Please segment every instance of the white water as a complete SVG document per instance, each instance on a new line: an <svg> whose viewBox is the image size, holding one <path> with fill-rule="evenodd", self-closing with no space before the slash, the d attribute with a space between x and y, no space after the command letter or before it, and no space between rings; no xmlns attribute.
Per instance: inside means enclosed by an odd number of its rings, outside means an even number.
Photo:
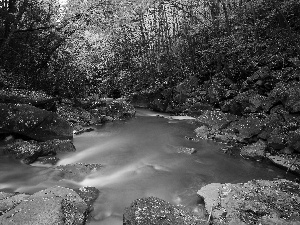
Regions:
<svg viewBox="0 0 300 225"><path fill-rule="evenodd" d="M95 132L85 133L75 138L74 143L77 149L75 153L60 155L60 165L79 162L90 163L100 163L105 167L97 172L92 174L79 183L69 181L57 182L55 173L52 169L34 167L21 164L6 157L0 157L0 189L16 191L34 192L41 189L58 184L62 186L74 187L79 186L93 186L98 188L101 193L95 204L90 225L121 225L123 210L133 201L138 198L150 196L155 196L175 204L182 204L197 212L198 199L196 193L203 185L213 182L245 182L252 179L269 179L286 177L284 171L269 165L248 161L223 154L220 150L221 145L207 141L193 142L185 139L185 136L194 136L192 118L176 117L170 117L163 113L158 117L152 112L145 110L138 110L137 118L126 122L110 123L100 128ZM196 149L197 153L190 155L178 153L177 147L192 147Z"/></svg>

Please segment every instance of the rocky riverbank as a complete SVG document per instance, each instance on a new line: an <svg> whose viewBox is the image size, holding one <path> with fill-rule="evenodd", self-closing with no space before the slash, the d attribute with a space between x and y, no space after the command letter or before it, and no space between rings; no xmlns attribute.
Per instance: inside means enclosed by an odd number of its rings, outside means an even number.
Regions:
<svg viewBox="0 0 300 225"><path fill-rule="evenodd" d="M71 152L76 151L75 147L72 142L73 136L85 132L94 130L93 126L116 120L122 120L134 117L135 113L134 108L123 100L101 99L77 99L71 100L51 97L41 92L12 89L0 90L0 155L12 157L26 164L37 166L42 166L46 164L48 168L44 173L44 180L46 181L50 179L59 185L65 185L62 181L67 180L73 182L80 182L87 176L103 167L99 164L89 164L79 163L55 166L59 159L56 154L63 152ZM73 189L60 186L55 186L32 194L0 192L0 224L6 225L11 224L29 225L40 224L54 225L61 224L74 224L81 225L86 224L90 213L93 208L92 205L99 195L99 190L93 187L73 188Z"/></svg>
<svg viewBox="0 0 300 225"><path fill-rule="evenodd" d="M268 224L295 225L300 223L300 199L299 184L286 180L276 180L272 181L260 180L254 180L241 184L225 184L215 183L204 186L198 192L199 196L204 199L206 211L209 216L208 220L213 224Z"/></svg>
<svg viewBox="0 0 300 225"><path fill-rule="evenodd" d="M27 164L30 164L36 161L43 163L55 164L59 159L55 157L58 152L68 152L76 150L72 143L73 135L94 130L93 126L102 124L110 121L127 119L135 116L135 112L134 108L123 100L101 99L96 100L92 98L72 100L49 96L42 92L14 89L0 90L0 140L3 140L3 145L0 149L0 154L9 154Z"/></svg>
<svg viewBox="0 0 300 225"><path fill-rule="evenodd" d="M278 225L295 225L300 223L300 203L299 184L286 180L281 179L272 181L260 180L253 180L246 183L234 184L229 183L225 184L215 183L209 184L203 187L197 192L199 197L199 203L204 202L198 205L198 210L190 211L182 206L176 206L157 198L153 197L139 199L133 202L125 211L123 219L123 224L127 225L140 224L153 224L157 225L161 224L196 225L206 224L221 225L229 224L234 225L259 224ZM201 205L205 205L205 211L201 210Z"/></svg>
<svg viewBox="0 0 300 225"><path fill-rule="evenodd" d="M277 67L273 67L278 61L263 62L245 79L235 83L227 77L221 74L216 74L206 81L199 80L196 76L189 77L175 87L171 88L160 89L153 93L142 93L136 94L131 97L132 104L151 108L158 111L174 113L175 114L185 114L196 117L195 123L198 127L195 131L198 138L218 141L226 144L227 146L223 148L224 153L241 155L244 159L250 159L262 161L269 161L283 168L287 171L300 175L300 106L299 98L300 94L300 74L299 65L294 58L286 59L286 64Z"/></svg>
<svg viewBox="0 0 300 225"><path fill-rule="evenodd" d="M279 67L274 67L278 62L261 63L245 80L235 83L221 74L215 74L208 80L203 82L195 76L186 79L176 87L161 89L154 93L140 93L131 97L131 103L136 106L150 108L162 112L168 112L174 114L194 116L195 133L195 137L186 137L193 142L202 139L224 143L225 146L221 149L225 154L240 156L245 159L255 160L264 163L273 163L287 172L291 172L300 177L300 103L299 99L300 93L300 73L299 66L294 59L287 59L286 64ZM243 184L212 184L199 188L198 195L204 202L206 209L206 224L299 224L300 218L299 212L300 208L299 184L291 181L283 180L268 181L264 180L253 181ZM134 213L131 213L131 221L125 224L135 224ZM143 213L150 221L152 210ZM202 224L195 220L189 224ZM181 224L180 219L172 224ZM168 218L167 214L160 218Z"/></svg>

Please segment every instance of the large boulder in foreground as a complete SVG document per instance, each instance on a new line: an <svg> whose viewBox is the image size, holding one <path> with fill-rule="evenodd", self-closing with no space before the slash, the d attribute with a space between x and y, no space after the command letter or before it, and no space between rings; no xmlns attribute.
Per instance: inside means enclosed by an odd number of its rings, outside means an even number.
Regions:
<svg viewBox="0 0 300 225"><path fill-rule="evenodd" d="M99 192L96 192L91 188L75 190L63 187L56 186L38 192L30 196L26 196L18 197L19 201L9 207L6 207L5 203L15 196L7 196L6 198L0 199L0 206L1 210L0 217L0 225L64 225L68 224L77 225L81 225L86 224L87 216L91 209L89 206L91 199L95 200ZM87 195L91 192L91 196Z"/></svg>
<svg viewBox="0 0 300 225"><path fill-rule="evenodd" d="M189 212L185 209L181 207L173 205L161 199L154 197L149 197L145 198L138 199L133 202L130 207L126 208L123 217L123 224L126 225L158 225L197 225L206 224L205 220Z"/></svg>
<svg viewBox="0 0 300 225"><path fill-rule="evenodd" d="M280 180L271 181L261 180L254 180L246 183L232 184L228 183L224 184L215 183L204 186L196 193L204 199L207 212L211 214L212 220L212 224L247 224L292 225L300 224L300 193L299 191L300 185L291 181L285 180Z"/></svg>
<svg viewBox="0 0 300 225"><path fill-rule="evenodd" d="M62 119L56 114L52 112L44 110L25 104L4 104L0 103L0 133L11 134L19 134L38 141L45 141L55 139L73 139L73 131L72 127L68 123L68 122Z"/></svg>

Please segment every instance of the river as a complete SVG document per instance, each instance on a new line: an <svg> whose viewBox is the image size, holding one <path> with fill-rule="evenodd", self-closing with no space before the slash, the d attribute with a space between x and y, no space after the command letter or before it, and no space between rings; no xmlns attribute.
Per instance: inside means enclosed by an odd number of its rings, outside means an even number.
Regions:
<svg viewBox="0 0 300 225"><path fill-rule="evenodd" d="M232 183L245 182L254 179L268 179L281 178L294 179L292 175L286 175L284 171L268 164L263 164L224 154L220 149L223 145L203 140L196 142L184 138L195 136L192 117L168 117L166 114L158 117L155 113L141 108L137 112L137 117L131 120L111 123L98 127L96 131L82 134L74 138L74 143L77 149L76 153L60 154L60 165L79 162L90 163L99 163L105 166L101 170L87 177L82 181L78 183L71 181L58 182L51 178L51 168L34 167L22 164L6 157L0 157L0 190L27 192L31 193L53 185L58 185L70 187L85 186L94 186L100 190L100 195L94 205L90 225L121 225L123 211L134 199L150 196L155 196L175 204L182 204L198 213L197 206L199 202L196 192L206 184L214 182L228 182ZM178 149L183 147L194 148L197 152L193 154L178 153Z"/></svg>

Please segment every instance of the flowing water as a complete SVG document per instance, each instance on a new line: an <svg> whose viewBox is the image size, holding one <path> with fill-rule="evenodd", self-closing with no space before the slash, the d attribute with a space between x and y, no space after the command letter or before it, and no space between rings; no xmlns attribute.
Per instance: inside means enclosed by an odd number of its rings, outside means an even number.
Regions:
<svg viewBox="0 0 300 225"><path fill-rule="evenodd" d="M85 186L93 186L98 188L101 192L99 197L95 203L90 225L121 225L123 211L134 199L150 196L155 196L175 204L182 204L197 212L197 205L199 201L196 191L206 184L214 182L229 182L233 183L244 182L254 179L267 179L282 178L295 179L292 175L287 176L284 171L272 166L251 161L246 161L240 158L226 155L220 151L222 145L207 141L194 142L185 138L187 136L195 136L191 117L172 117L166 118L158 117L153 112L139 109L136 118L125 122L119 122L109 123L98 128L95 132L85 133L74 138L74 143L77 149L76 153L71 153L60 155L60 165L79 162L88 163L99 163L105 166L101 170L88 176L82 181L78 183L71 181L57 181L51 168L34 167L22 164L8 157L0 156L0 189L6 190L32 193L50 186L57 185L70 187ZM177 152L182 147L195 148L197 152L191 155Z"/></svg>

